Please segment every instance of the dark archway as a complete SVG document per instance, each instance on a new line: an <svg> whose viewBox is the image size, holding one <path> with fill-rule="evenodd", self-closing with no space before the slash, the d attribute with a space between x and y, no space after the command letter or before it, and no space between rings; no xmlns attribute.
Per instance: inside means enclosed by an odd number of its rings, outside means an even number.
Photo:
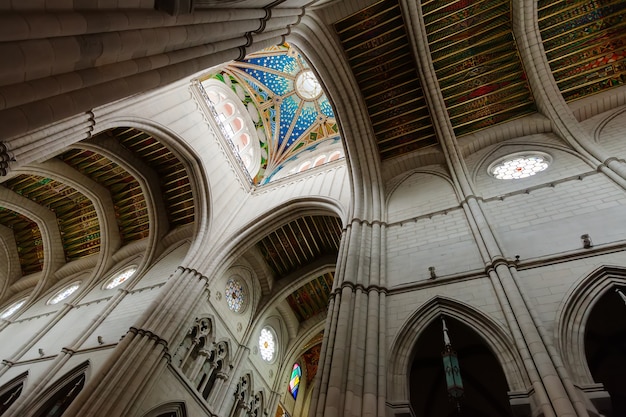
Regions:
<svg viewBox="0 0 626 417"><path fill-rule="evenodd" d="M35 413L35 417L60 417L70 405L83 388L85 380L85 374L81 373L68 382L46 401L42 407Z"/></svg>
<svg viewBox="0 0 626 417"><path fill-rule="evenodd" d="M587 321L585 335L585 351L589 369L593 377L594 381L602 383L610 395L613 410L611 414L604 410L609 416L626 416L626 385L623 380L626 373L626 322L624 318L626 314L626 305L619 295L611 290L605 293L594 306ZM622 292L626 294L626 289L622 288Z"/></svg>
<svg viewBox="0 0 626 417"><path fill-rule="evenodd" d="M512 416L508 395L508 387L506 379L497 359L479 335L466 325L454 319L445 317L453 347L458 355L465 392L459 410L456 403L448 398L444 371L441 353L444 347L441 320L434 320L421 334L415 347L415 353L411 369L410 388L411 405L417 417L497 417Z"/></svg>

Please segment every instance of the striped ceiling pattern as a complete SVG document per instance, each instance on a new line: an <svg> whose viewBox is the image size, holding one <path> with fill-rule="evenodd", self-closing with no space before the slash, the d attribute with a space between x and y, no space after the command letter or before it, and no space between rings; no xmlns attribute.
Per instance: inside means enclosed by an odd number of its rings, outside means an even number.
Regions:
<svg viewBox="0 0 626 417"><path fill-rule="evenodd" d="M322 312L326 312L329 297L335 273L329 272L310 281L292 293L287 298L287 302L300 322L302 322Z"/></svg>
<svg viewBox="0 0 626 417"><path fill-rule="evenodd" d="M437 143L434 130L414 61L400 7L397 0L384 0L335 23L335 28L366 104L376 138L381 159L389 159L419 149L433 145Z"/></svg>
<svg viewBox="0 0 626 417"><path fill-rule="evenodd" d="M538 0L538 18L542 40L553 75L562 94L567 101L575 100L607 89L626 84L626 3L622 0L586 0L582 1L560 0Z"/></svg>
<svg viewBox="0 0 626 417"><path fill-rule="evenodd" d="M267 263L278 277L282 277L312 262L323 255L337 255L342 232L340 219L329 216L304 216L279 228L262 239L257 245Z"/></svg>
<svg viewBox="0 0 626 417"><path fill-rule="evenodd" d="M462 0L430 0L422 2L422 8L429 46L435 71L455 134L459 136L537 111L515 44L511 24L510 2L505 0L484 0L480 1Z"/></svg>
<svg viewBox="0 0 626 417"><path fill-rule="evenodd" d="M181 161L164 145L152 135L134 128L116 128L109 132L114 137L124 146L145 162L149 166L156 171L161 181L161 187L169 222L171 228L194 222L195 210L191 186L187 172Z"/></svg>
<svg viewBox="0 0 626 417"><path fill-rule="evenodd" d="M143 192L139 183L130 173L116 163L102 155L91 150L79 149L72 149L57 157L87 177L108 189L113 199L115 214L123 244L148 237L149 231L149 222L147 206Z"/></svg>
<svg viewBox="0 0 626 417"><path fill-rule="evenodd" d="M100 226L96 210L90 199L72 187L56 180L35 175L21 174L7 181L2 185L19 194L50 210L56 214L64 250L66 261L70 261L99 252L101 243Z"/></svg>
<svg viewBox="0 0 626 417"><path fill-rule="evenodd" d="M17 253L19 258L22 274L26 275L39 272L43 269L44 255L44 251L41 232L36 223L25 216L21 214L6 208L0 206L0 225L4 226L12 230L17 248Z"/></svg>

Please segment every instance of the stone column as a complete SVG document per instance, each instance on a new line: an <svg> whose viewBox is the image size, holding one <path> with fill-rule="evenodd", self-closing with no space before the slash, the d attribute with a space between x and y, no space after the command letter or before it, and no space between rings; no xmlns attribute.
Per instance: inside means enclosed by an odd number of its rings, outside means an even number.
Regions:
<svg viewBox="0 0 626 417"><path fill-rule="evenodd" d="M437 115L433 120L448 167L455 185L463 199L462 205L498 299L533 386L539 407L544 416L588 416L586 409L580 407L580 399L569 391L558 374L553 358L549 355L547 347L538 330L537 325L532 319L529 306L524 303L520 288L515 282L507 261L482 207L482 199L474 192L471 176L466 167L459 149L440 89L430 54L421 11L419 4L406 0L401 0L401 6L408 17L407 24L410 42L417 58L418 69L424 88L425 96L431 112Z"/></svg>
<svg viewBox="0 0 626 417"><path fill-rule="evenodd" d="M170 358L170 342L176 338L181 330L180 324L185 322L193 307L204 297L207 278L194 270L180 267L169 279L161 294L127 333L99 372L91 377L83 390L64 414L65 417L89 415L95 417L132 415L139 406L146 389L146 382L164 370ZM14 411L17 416L22 408L17 408Z"/></svg>

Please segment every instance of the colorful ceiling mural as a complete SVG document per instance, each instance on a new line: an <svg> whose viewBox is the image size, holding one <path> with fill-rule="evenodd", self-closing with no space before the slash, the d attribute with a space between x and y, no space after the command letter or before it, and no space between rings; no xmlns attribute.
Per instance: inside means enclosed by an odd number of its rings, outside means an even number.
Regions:
<svg viewBox="0 0 626 417"><path fill-rule="evenodd" d="M108 189L112 196L116 218L123 244L148 237L149 231L149 220L146 202L140 185L132 175L116 163L102 155L90 150L78 149L72 149L57 157L84 175Z"/></svg>
<svg viewBox="0 0 626 417"><path fill-rule="evenodd" d="M308 349L303 355L304 362L306 367L306 371L307 385L309 385L313 380L318 370L320 354L322 345L319 343Z"/></svg>
<svg viewBox="0 0 626 417"><path fill-rule="evenodd" d="M43 268L44 256L44 250L41 232L36 223L25 216L6 208L0 206L0 224L12 230L14 235L18 255L23 276L24 275L40 272Z"/></svg>
<svg viewBox="0 0 626 417"><path fill-rule="evenodd" d="M188 174L184 165L170 150L157 139L148 133L132 128L117 128L105 133L116 139L156 172L161 182L161 189L171 229L194 222L195 210L193 196Z"/></svg>
<svg viewBox="0 0 626 417"><path fill-rule="evenodd" d="M554 78L566 101L572 101L614 87L626 84L626 2L619 0L608 1L604 0L597 1L593 0L576 1L564 0L557 1L549 0L538 0L538 20L544 47Z"/></svg>
<svg viewBox="0 0 626 417"><path fill-rule="evenodd" d="M292 293L287 298L287 302L300 322L303 322L316 315L327 310L328 301L332 286L335 273L329 272L310 281Z"/></svg>
<svg viewBox="0 0 626 417"><path fill-rule="evenodd" d="M342 231L340 219L329 216L305 216L291 222L279 228L262 239L257 245L267 263L278 277L282 277L308 264L324 255L337 255Z"/></svg>
<svg viewBox="0 0 626 417"><path fill-rule="evenodd" d="M251 178L253 184L267 184L283 168L286 161L292 160L302 152L308 150L325 140L336 140L340 135L333 109L314 73L298 51L288 44L282 44L247 56L243 61L230 63L223 67L221 72L200 79L200 88L211 88L204 82L209 79L217 80L233 91L246 108L254 124L259 144L261 161L259 170Z"/></svg>
<svg viewBox="0 0 626 417"><path fill-rule="evenodd" d="M505 0L484 0L480 1L458 0L451 2L447 0L430 0L422 3L423 16L433 63L447 109L455 134L459 136L534 112L536 109L514 40L511 23L510 2Z"/></svg>
<svg viewBox="0 0 626 417"><path fill-rule="evenodd" d="M400 7L397 0L384 0L336 23L335 28L365 101L376 138L380 156L382 160L396 157L415 150L433 145L437 142L412 53Z"/></svg>
<svg viewBox="0 0 626 417"><path fill-rule="evenodd" d="M90 199L72 187L56 180L35 175L21 174L7 181L2 185L13 191L52 211L56 215L66 260L70 261L99 252L101 240L99 220L94 206Z"/></svg>

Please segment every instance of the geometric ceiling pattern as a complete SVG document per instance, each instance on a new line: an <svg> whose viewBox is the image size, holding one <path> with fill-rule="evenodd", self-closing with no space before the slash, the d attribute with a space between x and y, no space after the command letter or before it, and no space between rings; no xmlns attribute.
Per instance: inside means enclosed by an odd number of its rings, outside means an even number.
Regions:
<svg viewBox="0 0 626 417"><path fill-rule="evenodd" d="M386 160L409 152L436 144L437 140L416 67L398 0L384 0L340 21L336 22L334 26L355 78L363 96L371 121L381 159Z"/></svg>
<svg viewBox="0 0 626 417"><path fill-rule="evenodd" d="M562 94L567 101L575 100L610 88L626 84L626 3L622 0L603 1L589 0L580 1L564 0L538 0L538 20L544 47L553 75Z"/></svg>
<svg viewBox="0 0 626 417"><path fill-rule="evenodd" d="M330 216L304 216L285 225L272 232L259 241L257 245L267 263L277 276L282 277L303 267L324 255L337 256L342 230L340 219Z"/></svg>
<svg viewBox="0 0 626 417"><path fill-rule="evenodd" d="M40 272L43 268L44 256L44 251L41 232L36 223L25 216L21 214L6 208L0 206L0 225L7 227L13 231L22 273L24 275Z"/></svg>
<svg viewBox="0 0 626 417"><path fill-rule="evenodd" d="M287 302L300 322L303 322L319 313L326 311L329 297L334 277L334 272L329 272L310 281L292 293L287 298Z"/></svg>
<svg viewBox="0 0 626 417"><path fill-rule="evenodd" d="M0 185L48 210L56 216L56 221L66 262L73 261L99 252L101 248L101 223L93 201L79 190L58 179L49 178L45 176L24 173L14 176ZM131 154L133 159L127 162L136 165L138 170L143 170L135 161L140 159L144 168L155 172L144 174L158 180L154 185L160 188L162 204L167 214L170 229L193 222L195 210L191 186L185 167L178 158L153 136L133 128L117 128L99 134L91 145L115 140L127 149L118 156L122 162ZM95 150L72 148L54 157L82 175L106 188L110 193L113 206L103 207L114 212L123 245L150 236L150 221L144 192L137 178L123 167L123 162L118 163ZM44 262L44 247L41 230L35 221L26 215L4 207L0 207L0 225L12 230L23 276L42 271ZM106 149L115 149L115 145Z"/></svg>
<svg viewBox="0 0 626 417"><path fill-rule="evenodd" d="M96 210L91 200L83 194L72 187L59 181L37 175L21 174L5 182L3 186L28 199L48 209L56 214L66 261L70 261L99 252L100 248L100 225Z"/></svg>
<svg viewBox="0 0 626 417"><path fill-rule="evenodd" d="M536 111L532 95L515 45L511 23L510 0L484 0L480 1L458 0L431 0L422 2L423 17L434 68L454 132L459 136L531 113Z"/></svg>
<svg viewBox="0 0 626 417"><path fill-rule="evenodd" d="M318 146L321 142L341 139L332 106L323 91L313 72L298 51L288 44L282 44L248 55L243 61L233 61L222 68L221 72L202 79L212 78L219 81L232 90L248 111L256 130L256 135L261 151L260 170L251 175L253 184L267 184L284 166L286 162L295 160L303 152Z"/></svg>
<svg viewBox="0 0 626 417"><path fill-rule="evenodd" d="M87 177L108 189L112 196L116 218L123 244L149 237L149 220L146 202L140 184L130 173L113 161L94 151L82 149L72 149L58 156L61 160Z"/></svg>
<svg viewBox="0 0 626 417"><path fill-rule="evenodd" d="M138 158L155 171L160 181L160 185L170 226L170 229L193 222L195 209L191 186L186 169L180 160L164 145L150 134L134 128L118 128L105 132L118 141Z"/></svg>

